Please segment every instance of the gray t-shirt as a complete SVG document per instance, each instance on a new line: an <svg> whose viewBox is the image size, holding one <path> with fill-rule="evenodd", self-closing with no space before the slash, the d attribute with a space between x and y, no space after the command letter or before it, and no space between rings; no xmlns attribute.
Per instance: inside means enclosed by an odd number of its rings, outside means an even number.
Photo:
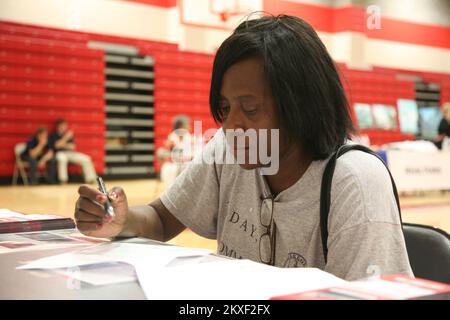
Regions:
<svg viewBox="0 0 450 320"><path fill-rule="evenodd" d="M326 264L323 255L319 223L320 217L319 211L321 178L327 161L313 161L305 173L295 184L278 194L274 199L273 218L276 227L275 256L275 265L281 267L316 267L347 280L354 280L377 274L381 275L400 274L412 275L389 175L382 163L372 155L357 151L351 151L338 158L332 182L330 211L328 225L328 260ZM268 230L260 223L261 198L267 196L268 189L264 179L257 170L246 170L235 164L198 164L194 161L182 173L161 197L161 201L168 210L187 227L203 237L218 240L218 253L229 257L249 259L260 262L260 238ZM220 131L209 143L205 151L214 157L217 150L214 145L223 144L224 136Z"/></svg>

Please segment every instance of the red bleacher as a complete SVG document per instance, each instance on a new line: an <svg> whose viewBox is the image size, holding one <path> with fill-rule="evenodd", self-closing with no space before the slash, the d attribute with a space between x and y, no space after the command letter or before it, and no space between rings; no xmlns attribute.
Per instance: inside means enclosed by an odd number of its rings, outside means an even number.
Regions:
<svg viewBox="0 0 450 320"><path fill-rule="evenodd" d="M102 136L98 133L104 130L104 87L104 64L102 51L88 48L86 44L91 40L133 45L139 48L141 54L154 56L155 60L155 145L160 146L171 130L173 117L181 113L189 116L193 120L204 120L204 129L215 125L209 115L209 86L213 55L179 51L176 44L125 38L121 37L41 27L0 21L0 130L8 146L0 152L0 159L8 159L0 168L0 176L12 175L13 160L12 145L25 140L40 125L51 127L54 119L62 117L68 120L77 138L78 149L91 155L98 171L102 172L104 167L104 141L84 139L93 135ZM14 122L20 122L22 126L14 126Z"/></svg>

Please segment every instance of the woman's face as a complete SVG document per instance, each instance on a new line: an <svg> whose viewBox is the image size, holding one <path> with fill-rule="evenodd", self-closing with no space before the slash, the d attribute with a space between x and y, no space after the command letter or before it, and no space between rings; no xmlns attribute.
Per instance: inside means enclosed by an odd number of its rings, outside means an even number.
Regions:
<svg viewBox="0 0 450 320"><path fill-rule="evenodd" d="M234 139L234 147L231 151L235 157L238 152L245 154L245 163L238 163L245 169L253 169L261 166L261 158L257 155L257 163L251 163L249 153L256 150L259 156L261 147L259 136L259 129L280 129L279 119L277 109L273 99L269 84L265 76L263 62L257 58L247 58L232 65L223 75L222 84L219 100L219 108L223 116L222 126L225 133L229 130L241 129L245 131L249 129L255 129L257 134L256 145L254 140L252 144L249 138L245 138L245 146L237 145L237 139ZM283 130L280 130L279 141L271 141L271 137L270 130L267 131L267 150L262 150L264 155L270 155L271 158L280 156L287 149L287 144L283 142L284 140ZM278 151L274 146L276 142L279 146L279 154L272 154Z"/></svg>

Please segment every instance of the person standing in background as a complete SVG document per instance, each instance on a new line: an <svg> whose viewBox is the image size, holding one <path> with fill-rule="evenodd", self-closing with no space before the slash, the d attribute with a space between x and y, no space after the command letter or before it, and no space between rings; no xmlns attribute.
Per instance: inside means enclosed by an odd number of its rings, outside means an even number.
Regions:
<svg viewBox="0 0 450 320"><path fill-rule="evenodd" d="M48 130L44 127L40 127L33 136L31 136L27 142L26 148L21 156L22 160L28 162L30 167L29 172L29 180L31 185L35 185L38 184L37 173L38 169L42 169L46 166L47 172L45 178L47 182L52 184L56 183L56 162L53 150L49 147L48 140Z"/></svg>
<svg viewBox="0 0 450 320"><path fill-rule="evenodd" d="M450 144L450 143L444 143L445 140L449 141L450 137L450 102L444 104L443 109L443 117L439 125L438 130L438 134L439 134L438 138L437 145L439 149L445 149L447 148L443 145L447 145Z"/></svg>
<svg viewBox="0 0 450 320"><path fill-rule="evenodd" d="M60 183L67 183L68 179L68 171L67 169L68 163L73 163L79 165L81 165L85 182L88 183L94 183L96 178L96 173L91 159L88 155L75 151L76 147L73 132L68 127L67 121L63 119L59 119L55 121L56 129L50 136L49 141L50 147L55 151L58 170L58 176Z"/></svg>

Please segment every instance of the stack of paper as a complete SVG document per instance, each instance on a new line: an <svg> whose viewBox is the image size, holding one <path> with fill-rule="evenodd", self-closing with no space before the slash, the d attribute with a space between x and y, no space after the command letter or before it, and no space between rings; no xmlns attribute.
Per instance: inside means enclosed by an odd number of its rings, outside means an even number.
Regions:
<svg viewBox="0 0 450 320"><path fill-rule="evenodd" d="M63 268L110 262L122 262L134 265L143 265L147 267L161 267L166 265L175 258L185 256L199 256L211 253L205 249L195 249L172 246L164 246L143 244L127 243L106 243L85 248L71 252L39 259L18 268L21 269L48 269Z"/></svg>
<svg viewBox="0 0 450 320"><path fill-rule="evenodd" d="M365 300L395 300L418 299L435 299L450 300L450 285L422 279L414 278L403 275L391 275L378 278L378 277L352 282L339 286L324 289L274 297L275 300Z"/></svg>
<svg viewBox="0 0 450 320"><path fill-rule="evenodd" d="M281 268L273 267L247 260L237 260L211 255L209 250L155 244L119 243L102 244L67 253L41 259L32 262L18 269L51 269L77 280L96 285L108 284L138 280L147 298L152 299L266 299L279 295L302 292L346 284L346 282L330 274L314 268Z"/></svg>
<svg viewBox="0 0 450 320"><path fill-rule="evenodd" d="M0 253L9 253L27 250L38 250L53 249L63 247L86 246L110 241L106 239L93 238L85 236L73 229L70 230L44 231L1 234L0 235Z"/></svg>
<svg viewBox="0 0 450 320"><path fill-rule="evenodd" d="M44 230L67 229L74 228L75 224L71 218L63 217L54 215L32 214L24 214L6 209L0 209L0 233L11 233L18 232L39 231Z"/></svg>
<svg viewBox="0 0 450 320"><path fill-rule="evenodd" d="M100 285L124 282L135 281L136 277L134 271L130 266L134 267L138 266L143 270L150 273L155 270L163 268L176 259L180 257L200 257L210 254L210 250L200 249L195 249L164 245L155 245L131 243L117 243L106 243L85 248L67 253L52 256L39 259L17 268L19 269L46 269L53 270L66 276L95 285Z"/></svg>
<svg viewBox="0 0 450 320"><path fill-rule="evenodd" d="M145 294L148 299L203 300L228 299L238 300L245 299L269 299L274 296L278 295L312 290L345 284L346 281L315 268L281 268L273 267L247 260L224 260L222 261L201 263L165 268L159 271L156 277L154 273L147 272L144 266L136 265L136 271L140 284Z"/></svg>

